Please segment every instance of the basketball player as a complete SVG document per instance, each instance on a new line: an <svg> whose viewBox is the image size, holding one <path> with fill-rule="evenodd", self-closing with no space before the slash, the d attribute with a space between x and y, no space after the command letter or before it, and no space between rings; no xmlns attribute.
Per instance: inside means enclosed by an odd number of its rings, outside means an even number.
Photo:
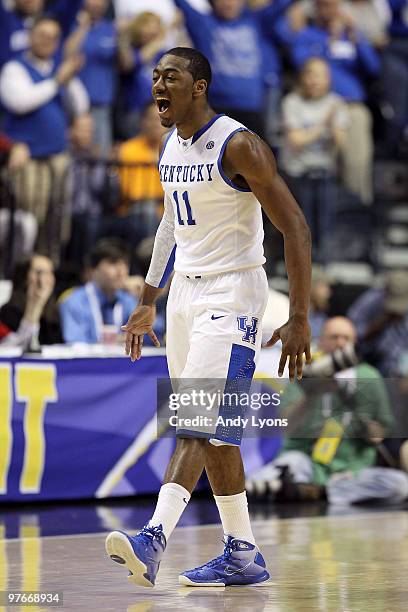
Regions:
<svg viewBox="0 0 408 612"><path fill-rule="evenodd" d="M282 340L282 353L279 365L280 377L288 359L290 379L302 376L303 354L310 363L310 329L307 321L311 273L310 234L303 215L277 171L273 154L260 138L230 117L216 114L207 103L212 71L207 59L197 51L186 47L169 50L161 59L153 72L153 93L162 125L172 129L162 146L159 169L165 195L165 212L158 231L141 301L126 324L126 353L134 360L140 359L144 333L160 346L153 331L154 304L174 265L175 273L169 293L167 311L167 355L170 375L182 389L193 379L225 379L227 384L233 380L251 379L261 346L261 323L268 296L268 286L264 270L262 208L273 224L282 232L285 242L285 256L290 288L290 316L287 323L275 331L267 346ZM130 581L152 588L168 540L186 506L204 467L212 488L223 526L225 547L222 555L200 567L186 571L179 577L180 584L194 586L220 586L256 584L268 580L269 574L252 532L248 511L243 465L239 447L243 431L226 427L194 427L190 429L180 426L177 430L177 445L167 469L153 516L136 537L116 531L108 535L105 548L113 560L128 567ZM195 415L192 407L180 409L177 416ZM222 404L218 408L220 415L225 408Z"/></svg>

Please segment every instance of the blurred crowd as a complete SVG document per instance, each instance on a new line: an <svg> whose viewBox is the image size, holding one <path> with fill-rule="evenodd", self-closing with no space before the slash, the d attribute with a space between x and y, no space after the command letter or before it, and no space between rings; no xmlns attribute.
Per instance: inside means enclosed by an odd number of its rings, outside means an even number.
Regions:
<svg viewBox="0 0 408 612"><path fill-rule="evenodd" d="M340 254L336 233L340 211L352 207L364 212L373 202L373 159L406 159L408 110L408 10L406 0L157 0L153 3L141 0L0 0L1 41L0 46L0 107L3 159L7 169L2 179L0 248L11 250L7 229L12 223L18 251L28 255L35 247L50 256L56 264L68 259L83 265L85 252L100 238L116 235L131 246L154 234L160 215L161 189L153 167L157 160L157 145L162 131L151 103L151 72L164 50L177 45L193 45L209 57L214 75L210 98L215 111L227 113L267 139L276 153L281 170L304 211L313 233L314 260L325 264Z"/></svg>

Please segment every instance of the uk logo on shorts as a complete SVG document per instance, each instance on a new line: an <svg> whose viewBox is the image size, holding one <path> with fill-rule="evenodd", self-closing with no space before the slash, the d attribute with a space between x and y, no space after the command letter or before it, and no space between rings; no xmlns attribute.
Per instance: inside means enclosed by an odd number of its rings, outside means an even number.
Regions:
<svg viewBox="0 0 408 612"><path fill-rule="evenodd" d="M252 317L251 324L248 324L248 316L241 316L237 317L238 325L238 329L244 333L242 340L249 343L255 344L256 340L256 336L258 329L258 322L259 322L258 318Z"/></svg>

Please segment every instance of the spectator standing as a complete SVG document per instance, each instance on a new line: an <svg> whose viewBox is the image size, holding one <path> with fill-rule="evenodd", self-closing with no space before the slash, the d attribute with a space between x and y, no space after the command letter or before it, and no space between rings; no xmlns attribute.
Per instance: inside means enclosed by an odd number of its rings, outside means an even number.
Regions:
<svg viewBox="0 0 408 612"><path fill-rule="evenodd" d="M244 0L216 0L212 2L213 11L204 15L193 7L188 0L175 0L175 4L183 11L186 27L195 47L208 58L212 66L213 76L210 98L211 104L218 112L223 112L244 124L249 128L261 135L264 131L263 115L265 99L265 90L266 58L270 60L271 48L266 46L265 38L270 32L276 19L290 4L290 0L277 0L258 10L247 10Z"/></svg>
<svg viewBox="0 0 408 612"><path fill-rule="evenodd" d="M61 31L58 22L49 18L40 18L32 27L30 49L24 55L7 63L2 70L0 77L0 98L6 110L5 123L5 131L12 141L25 143L29 149L31 159L16 177L14 184L17 201L17 207L33 213L39 225L39 238L41 249L58 259L59 242L62 238L60 224L63 199L64 178L68 159L66 153L66 133L68 118L63 101L69 99L76 114L86 110L88 103L87 96L79 81L75 81L73 77L81 67L82 60L78 55L68 59L59 65L54 56L59 45Z"/></svg>
<svg viewBox="0 0 408 612"><path fill-rule="evenodd" d="M105 159L100 157L100 151L94 143L94 122L91 114L83 114L75 119L70 129L70 160L67 176L67 206L66 215L72 218L72 228L68 251L69 260L79 268L83 266L86 254L92 249L99 238L103 236L105 219L116 213L119 197L119 184L117 173Z"/></svg>
<svg viewBox="0 0 408 612"><path fill-rule="evenodd" d="M370 289L357 299L349 310L348 315L355 325L357 332L359 350L367 361L378 368L384 376L396 376L398 372L398 364L404 352L408 350L408 271L390 271L385 280L385 286L381 289Z"/></svg>
<svg viewBox="0 0 408 612"><path fill-rule="evenodd" d="M62 337L58 310L53 293L55 283L54 266L49 258L38 254L34 254L29 258L22 260L16 264L12 280L13 284L12 294L9 301L0 308L0 346L18 346L26 350L37 350L39 346L62 342Z"/></svg>
<svg viewBox="0 0 408 612"><path fill-rule="evenodd" d="M30 45L30 36L29 32L33 25L34 21L42 15L45 7L45 0L14 0L14 9L8 9L5 7L4 0L0 1L0 21L2 29L0 40L0 67L5 63L28 49ZM75 22L76 16L81 7L83 0L55 0L47 10L47 17L53 17L59 23L63 37L67 36Z"/></svg>
<svg viewBox="0 0 408 612"><path fill-rule="evenodd" d="M108 0L84 0L84 9L78 16L78 27L70 36L65 45L65 53L68 58L80 54L85 58L83 67L79 73L79 77L83 83L88 93L95 129L95 142L104 154L109 154L112 146L112 106L115 94L116 82L117 35L115 25L105 17L108 7Z"/></svg>
<svg viewBox="0 0 408 612"><path fill-rule="evenodd" d="M298 89L286 96L283 101L283 116L284 138L281 153L281 165L287 176L289 185L305 214L312 234L315 259L323 264L327 261L329 241L334 228L337 194L336 176L337 172L337 155L347 136L348 116L346 107L341 97L330 91L330 76L328 64L323 60L316 58L306 61L301 71Z"/></svg>
<svg viewBox="0 0 408 612"><path fill-rule="evenodd" d="M310 24L299 28L289 26L284 33L284 26L281 26L281 34L286 40L294 65L299 68L312 57L320 57L326 60L330 66L333 91L344 98L348 102L350 122L348 133L343 149L343 177L345 184L351 191L359 196L364 203L372 202L372 168L373 146L371 128L371 116L364 103L366 98L366 80L377 76L380 68L379 59L374 49L356 27L351 17L343 10L341 0L315 0L314 15Z"/></svg>
<svg viewBox="0 0 408 612"><path fill-rule="evenodd" d="M119 147L118 156L120 167L119 172L121 189L122 205L118 213L127 216L131 215L133 219L132 224L138 224L142 238L153 236L158 226L163 199L163 192L157 167L159 156L160 143L165 131L160 122L157 111L157 107L155 103L150 102L144 109L141 116L140 133L135 137L125 142Z"/></svg>
<svg viewBox="0 0 408 612"><path fill-rule="evenodd" d="M129 272L129 262L126 252L114 244L107 241L100 241L89 254L90 281L82 287L74 289L68 296L64 295L60 303L60 309L64 340L67 343L79 342L92 344L93 343L119 341L121 332L121 326L125 324L137 303L136 297L121 288L125 285Z"/></svg>

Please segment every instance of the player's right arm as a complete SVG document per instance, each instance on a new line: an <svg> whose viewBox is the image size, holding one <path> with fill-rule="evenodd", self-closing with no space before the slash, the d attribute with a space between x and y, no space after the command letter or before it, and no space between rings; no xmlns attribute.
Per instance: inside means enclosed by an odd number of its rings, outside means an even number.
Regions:
<svg viewBox="0 0 408 612"><path fill-rule="evenodd" d="M126 340L125 351L132 361L140 360L144 334L148 334L156 347L161 346L153 330L153 325L155 317L155 303L165 286L173 268L175 249L174 224L174 215L171 201L164 197L164 213L156 234L150 266L145 280L139 305L135 308L126 325L121 328L126 332Z"/></svg>
<svg viewBox="0 0 408 612"><path fill-rule="evenodd" d="M259 202L271 222L283 235L284 241L285 260L289 283L290 312L288 322L276 330L266 346L273 346L278 340L282 340L282 353L278 373L281 377L287 361L289 360L289 379L302 378L303 357L305 353L307 363L311 362L310 345L311 337L308 315L310 299L311 267L311 236L304 215L277 171L275 159L268 145L256 135L246 130L236 133L227 144L222 162L224 171L236 184L249 187Z"/></svg>

